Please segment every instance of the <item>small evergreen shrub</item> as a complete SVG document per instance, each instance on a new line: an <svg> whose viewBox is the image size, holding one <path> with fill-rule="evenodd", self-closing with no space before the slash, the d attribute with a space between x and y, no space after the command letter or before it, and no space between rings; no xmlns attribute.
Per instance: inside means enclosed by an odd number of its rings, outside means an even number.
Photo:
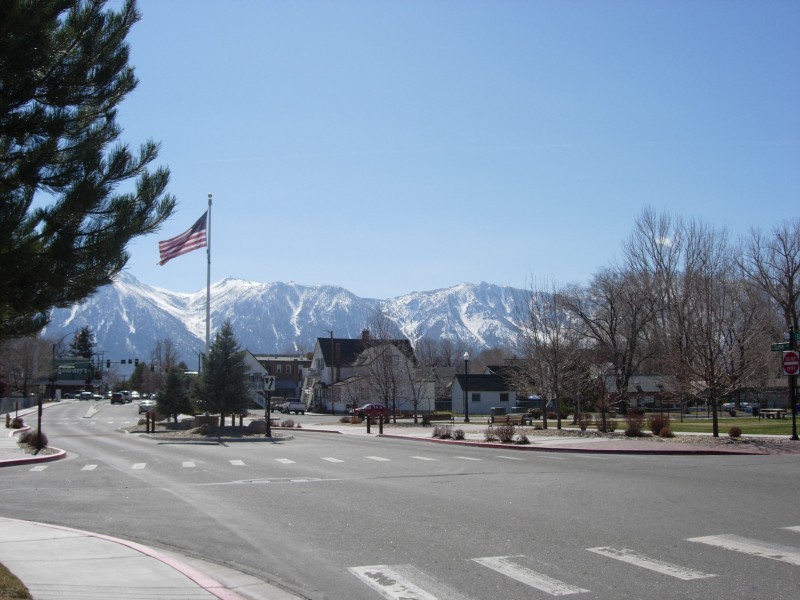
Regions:
<svg viewBox="0 0 800 600"><path fill-rule="evenodd" d="M515 429L513 425L502 425L494 428L495 433L497 438L500 442L505 444L513 442L514 435L515 433Z"/></svg>
<svg viewBox="0 0 800 600"><path fill-rule="evenodd" d="M648 418L648 427L651 432L655 435L659 435L663 428L670 428L670 419L668 415L658 414L660 413L653 413Z"/></svg>
<svg viewBox="0 0 800 600"><path fill-rule="evenodd" d="M453 439L458 440L464 440L465 438L465 434L463 430L464 429L456 428L458 429L454 429L452 433Z"/></svg>
<svg viewBox="0 0 800 600"><path fill-rule="evenodd" d="M733 426L729 429L728 433L729 437L733 439L739 438L742 434L742 429L737 426Z"/></svg>
<svg viewBox="0 0 800 600"><path fill-rule="evenodd" d="M434 427L433 434L433 438L446 439L450 439L453 437L452 428L449 426L438 425Z"/></svg>
<svg viewBox="0 0 800 600"><path fill-rule="evenodd" d="M488 428L484 430L484 440L487 442L492 442L497 441L497 436L495 432L495 429L489 428Z"/></svg>
<svg viewBox="0 0 800 600"><path fill-rule="evenodd" d="M21 435L19 443L38 449L45 448L48 444L48 438L44 432L39 433L37 430L29 430Z"/></svg>
<svg viewBox="0 0 800 600"><path fill-rule="evenodd" d="M525 434L519 434L515 443L519 445L529 445L530 443L529 439L528 438Z"/></svg>
<svg viewBox="0 0 800 600"><path fill-rule="evenodd" d="M287 419L283 421L282 421L280 426L283 427L288 428L292 428L296 425L292 419Z"/></svg>
<svg viewBox="0 0 800 600"><path fill-rule="evenodd" d="M531 418L535 419L539 419L541 418L543 413L542 409L538 408L532 408L528 410L528 412L531 416Z"/></svg>
<svg viewBox="0 0 800 600"><path fill-rule="evenodd" d="M16 429L20 429L24 427L24 422L22 417L14 417L11 422L11 428Z"/></svg>

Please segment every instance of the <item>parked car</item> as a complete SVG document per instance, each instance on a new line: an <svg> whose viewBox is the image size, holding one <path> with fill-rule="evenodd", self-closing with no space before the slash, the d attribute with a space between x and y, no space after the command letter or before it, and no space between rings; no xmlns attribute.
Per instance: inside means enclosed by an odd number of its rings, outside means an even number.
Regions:
<svg viewBox="0 0 800 600"><path fill-rule="evenodd" d="M139 414L148 412L156 409L156 401L149 399L144 399L139 402L139 406L138 410Z"/></svg>
<svg viewBox="0 0 800 600"><path fill-rule="evenodd" d="M95 395L91 392L87 392L85 391L80 393L78 397L79 400L93 400Z"/></svg>
<svg viewBox="0 0 800 600"><path fill-rule="evenodd" d="M353 410L353 415L363 418L366 416L375 416L382 415L387 418L390 414L390 410L383 404L367 404Z"/></svg>
<svg viewBox="0 0 800 600"><path fill-rule="evenodd" d="M289 398L286 402L282 403L280 411L283 413L288 414L292 412L296 414L304 414L306 409L305 404L298 398Z"/></svg>
<svg viewBox="0 0 800 600"><path fill-rule="evenodd" d="M110 404L122 404L126 403L126 402L125 398L121 392L113 392L111 395Z"/></svg>

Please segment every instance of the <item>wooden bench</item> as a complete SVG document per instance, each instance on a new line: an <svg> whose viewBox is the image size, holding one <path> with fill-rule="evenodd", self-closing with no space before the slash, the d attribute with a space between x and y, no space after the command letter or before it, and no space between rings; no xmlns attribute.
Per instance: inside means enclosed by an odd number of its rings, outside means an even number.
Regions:
<svg viewBox="0 0 800 600"><path fill-rule="evenodd" d="M436 413L432 414L422 414L422 426L429 426L433 422L437 422L446 421L454 424L454 418L452 413Z"/></svg>
<svg viewBox="0 0 800 600"><path fill-rule="evenodd" d="M524 413L512 413L514 414L500 415L494 415L490 416L488 422L490 426L499 425L508 425L523 426L530 422L530 417Z"/></svg>
<svg viewBox="0 0 800 600"><path fill-rule="evenodd" d="M768 419L771 418L783 419L789 411L786 409L760 409L758 413Z"/></svg>

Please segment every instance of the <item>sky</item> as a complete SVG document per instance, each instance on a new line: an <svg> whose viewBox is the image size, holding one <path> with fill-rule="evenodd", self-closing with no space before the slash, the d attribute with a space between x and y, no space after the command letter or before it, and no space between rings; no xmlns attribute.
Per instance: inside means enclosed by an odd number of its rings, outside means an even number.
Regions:
<svg viewBox="0 0 800 600"><path fill-rule="evenodd" d="M584 284L615 261L644 208L725 228L734 239L756 228L765 231L800 213L800 3L793 0L254 0L138 0L142 18L128 38L139 85L121 104L118 116L125 142L135 147L150 138L162 143L157 165L171 169L170 191L180 204L159 232L132 241L127 271L146 284L184 293L206 288L206 252L199 249L158 267L158 242L185 231L203 214L213 193L211 225L211 282L231 277L257 281L341 286L360 296L379 299L481 281L527 289L541 281Z"/></svg>

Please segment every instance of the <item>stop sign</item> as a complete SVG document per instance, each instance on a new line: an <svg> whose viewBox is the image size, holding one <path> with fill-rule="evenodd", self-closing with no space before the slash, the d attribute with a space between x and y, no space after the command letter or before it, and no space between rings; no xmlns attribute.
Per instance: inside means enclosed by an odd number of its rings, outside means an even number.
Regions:
<svg viewBox="0 0 800 600"><path fill-rule="evenodd" d="M783 362L782 360L784 375L797 375L800 371L800 352L793 350L783 352Z"/></svg>

